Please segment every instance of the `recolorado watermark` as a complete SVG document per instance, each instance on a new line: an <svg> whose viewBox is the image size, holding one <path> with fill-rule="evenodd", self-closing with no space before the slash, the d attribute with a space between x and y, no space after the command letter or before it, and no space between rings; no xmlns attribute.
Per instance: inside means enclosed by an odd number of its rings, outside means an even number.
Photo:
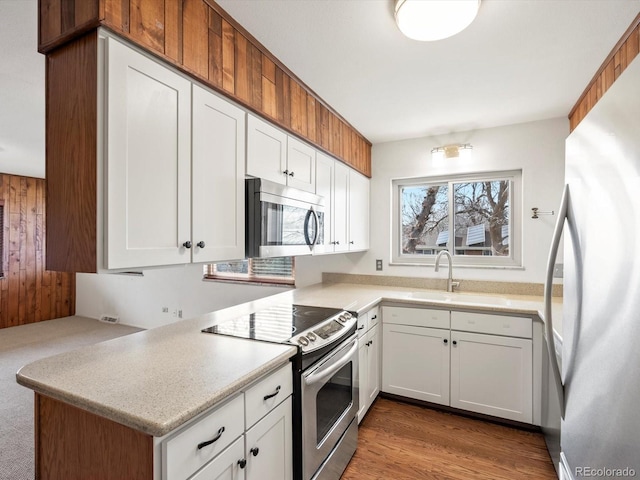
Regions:
<svg viewBox="0 0 640 480"><path fill-rule="evenodd" d="M627 467L625 468L604 468L582 467L575 467L575 475L579 477L614 478L628 478L636 476L636 471L632 468Z"/></svg>

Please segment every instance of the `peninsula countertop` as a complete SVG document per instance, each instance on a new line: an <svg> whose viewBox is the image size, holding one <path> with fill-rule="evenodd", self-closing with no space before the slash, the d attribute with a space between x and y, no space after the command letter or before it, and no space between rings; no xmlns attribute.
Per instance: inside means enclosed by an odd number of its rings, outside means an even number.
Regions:
<svg viewBox="0 0 640 480"><path fill-rule="evenodd" d="M543 317L543 303L540 297L506 295L451 293L413 288L339 283L335 284L320 284L292 290L197 317L125 336L36 361L23 367L17 374L17 382L39 393L91 412L153 436L163 436L202 412L241 390L248 384L287 362L296 352L296 347L200 333L202 329L225 320L239 317L274 305L295 303L309 305L342 308L361 313L381 302L510 313ZM561 313L561 302L557 299L554 303L554 324L558 329Z"/></svg>

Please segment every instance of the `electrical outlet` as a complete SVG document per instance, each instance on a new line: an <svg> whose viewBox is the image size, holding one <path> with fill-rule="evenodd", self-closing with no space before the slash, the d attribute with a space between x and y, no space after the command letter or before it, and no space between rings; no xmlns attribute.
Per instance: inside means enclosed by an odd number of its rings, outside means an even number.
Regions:
<svg viewBox="0 0 640 480"><path fill-rule="evenodd" d="M183 318L183 313L182 309L178 309L178 318Z"/></svg>
<svg viewBox="0 0 640 480"><path fill-rule="evenodd" d="M113 323L111 324L119 323L119 316L111 314L104 314L100 316L100 321L106 323Z"/></svg>
<svg viewBox="0 0 640 480"><path fill-rule="evenodd" d="M383 269L383 260L381 259L376 259L376 271L382 271Z"/></svg>
<svg viewBox="0 0 640 480"><path fill-rule="evenodd" d="M554 265L553 276L555 278L563 278L563 264L559 263Z"/></svg>
<svg viewBox="0 0 640 480"><path fill-rule="evenodd" d="M166 307L162 307L162 313L169 313L169 308L165 306Z"/></svg>

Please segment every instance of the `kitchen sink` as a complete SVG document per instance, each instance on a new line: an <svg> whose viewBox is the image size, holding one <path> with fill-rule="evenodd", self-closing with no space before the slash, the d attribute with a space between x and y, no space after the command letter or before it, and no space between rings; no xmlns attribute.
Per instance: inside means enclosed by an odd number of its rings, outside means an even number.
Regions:
<svg viewBox="0 0 640 480"><path fill-rule="evenodd" d="M503 297L488 295L483 295L459 293L445 293L426 291L416 291L409 294L412 298L424 300L429 300L437 302L471 305L486 305L507 306L512 305L512 300Z"/></svg>

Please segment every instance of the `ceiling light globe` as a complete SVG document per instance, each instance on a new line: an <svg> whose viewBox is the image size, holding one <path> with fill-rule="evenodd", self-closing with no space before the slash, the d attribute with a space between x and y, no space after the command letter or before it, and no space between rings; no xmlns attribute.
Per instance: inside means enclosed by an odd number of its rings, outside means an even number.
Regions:
<svg viewBox="0 0 640 480"><path fill-rule="evenodd" d="M440 40L455 35L469 26L476 17L481 0L397 0L395 8L396 23L403 34L409 38L421 41L431 41Z"/></svg>

